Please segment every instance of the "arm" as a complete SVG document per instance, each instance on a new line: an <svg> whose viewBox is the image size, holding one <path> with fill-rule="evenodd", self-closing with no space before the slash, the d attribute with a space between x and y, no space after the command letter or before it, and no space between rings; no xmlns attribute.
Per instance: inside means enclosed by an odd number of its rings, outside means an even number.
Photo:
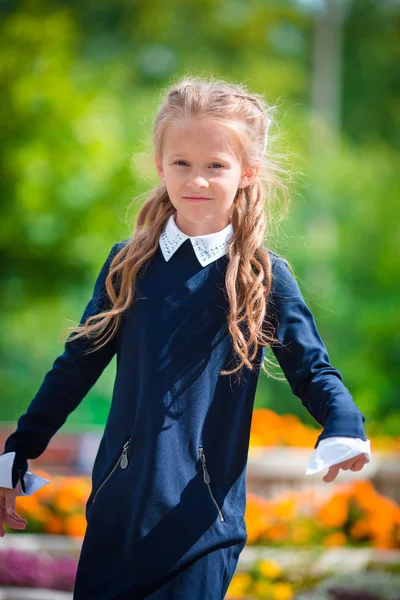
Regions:
<svg viewBox="0 0 400 600"><path fill-rule="evenodd" d="M274 255L272 259L272 286L269 305L269 317L276 328L275 335L283 345L273 344L271 347L289 383L293 393L299 398L312 416L324 429L317 439L315 449L321 440L334 436L354 437L366 441L364 426L365 418L359 410L348 389L344 384L340 372L330 364L327 350L320 336L313 316L303 297L297 282L293 276L284 260Z"/></svg>
<svg viewBox="0 0 400 600"><path fill-rule="evenodd" d="M6 440L3 454L15 452L12 468L12 487L15 488L19 478L24 492L24 478L28 468L28 459L35 459L43 453L52 437L65 422L68 416L79 404L97 380L116 352L116 334L101 348L89 354L83 354L90 346L90 342L85 336L76 340L65 343L64 352L56 358L51 369L47 372L37 393L29 405L26 412L19 418L16 429ZM105 281L112 259L121 248L124 241L113 246L96 280L92 297L87 305L79 323L84 323L88 317L98 313L109 306L105 286Z"/></svg>

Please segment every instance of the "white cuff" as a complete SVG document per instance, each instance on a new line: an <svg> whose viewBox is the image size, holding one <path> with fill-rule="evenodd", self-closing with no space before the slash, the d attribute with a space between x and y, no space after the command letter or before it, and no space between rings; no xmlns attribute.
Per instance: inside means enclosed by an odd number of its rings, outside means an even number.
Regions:
<svg viewBox="0 0 400 600"><path fill-rule="evenodd" d="M326 468L343 461L354 457L360 454L364 453L369 463L371 459L370 439L365 441L359 438L348 437L344 436L332 436L321 440L311 456L305 474L310 475L323 471Z"/></svg>
<svg viewBox="0 0 400 600"><path fill-rule="evenodd" d="M0 455L0 487L13 488L12 483L12 469L16 452L13 451ZM20 492L17 491L16 496L26 496L31 495L45 485L51 481L27 471L23 478L26 490L25 494L20 486Z"/></svg>

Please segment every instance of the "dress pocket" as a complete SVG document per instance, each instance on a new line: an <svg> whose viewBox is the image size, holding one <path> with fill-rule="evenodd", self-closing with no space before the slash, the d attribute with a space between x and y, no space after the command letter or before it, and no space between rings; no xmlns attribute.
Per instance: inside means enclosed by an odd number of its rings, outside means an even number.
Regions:
<svg viewBox="0 0 400 600"><path fill-rule="evenodd" d="M92 493L91 497L88 502L88 504L93 504L98 494L102 488L110 478L119 465L124 470L128 465L128 449L131 441L130 437L123 445L122 451L107 477L102 481Z"/></svg>
<svg viewBox="0 0 400 600"><path fill-rule="evenodd" d="M203 446L199 446L199 454L202 467L203 471L203 479L206 484L211 498L218 511L219 517L221 522L225 521L225 517L215 497L211 488L210 481L210 476L207 469L206 462L206 457L204 451Z"/></svg>

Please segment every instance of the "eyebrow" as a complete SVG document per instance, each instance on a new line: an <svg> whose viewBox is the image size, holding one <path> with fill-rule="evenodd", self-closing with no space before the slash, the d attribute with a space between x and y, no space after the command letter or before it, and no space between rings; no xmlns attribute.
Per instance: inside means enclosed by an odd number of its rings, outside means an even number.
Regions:
<svg viewBox="0 0 400 600"><path fill-rule="evenodd" d="M208 159L210 160L218 160L225 161L229 160L229 157L220 156L220 157L213 156ZM170 156L171 159L184 156L184 153L175 153Z"/></svg>

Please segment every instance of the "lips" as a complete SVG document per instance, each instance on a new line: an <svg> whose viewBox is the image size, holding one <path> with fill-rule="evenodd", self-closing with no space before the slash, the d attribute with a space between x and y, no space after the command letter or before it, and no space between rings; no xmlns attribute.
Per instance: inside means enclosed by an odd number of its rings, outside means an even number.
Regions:
<svg viewBox="0 0 400 600"><path fill-rule="evenodd" d="M207 197L201 196L187 196L183 198L187 199L202 200L207 200L212 199Z"/></svg>

